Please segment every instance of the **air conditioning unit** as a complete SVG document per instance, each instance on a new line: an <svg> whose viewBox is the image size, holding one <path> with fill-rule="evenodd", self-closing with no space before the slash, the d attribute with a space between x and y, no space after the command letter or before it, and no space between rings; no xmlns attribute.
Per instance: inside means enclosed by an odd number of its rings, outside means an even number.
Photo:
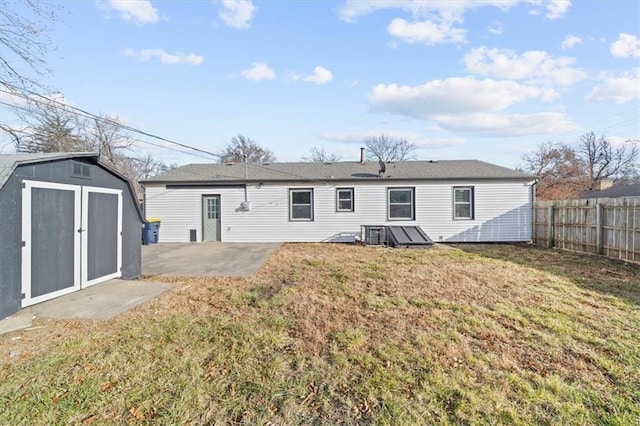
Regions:
<svg viewBox="0 0 640 426"><path fill-rule="evenodd" d="M251 209L251 202L247 201L245 201L241 203L240 207L242 211L250 211Z"/></svg>
<svg viewBox="0 0 640 426"><path fill-rule="evenodd" d="M386 245L387 243L386 226L377 226L363 225L361 228L362 240L365 244L370 245Z"/></svg>

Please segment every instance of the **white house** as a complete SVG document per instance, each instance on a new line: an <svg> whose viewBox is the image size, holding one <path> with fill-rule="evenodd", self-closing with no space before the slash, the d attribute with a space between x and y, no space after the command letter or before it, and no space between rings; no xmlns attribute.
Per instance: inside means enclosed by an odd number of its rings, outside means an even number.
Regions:
<svg viewBox="0 0 640 426"><path fill-rule="evenodd" d="M532 208L536 178L520 172L476 160L412 161L390 162L383 166L377 162L192 164L180 167L145 181L145 213L147 218L161 219L159 242L217 241L234 242L315 242L326 241L341 233L359 233L362 225L404 225L419 226L435 241L458 242L515 242L530 241L532 236Z"/></svg>

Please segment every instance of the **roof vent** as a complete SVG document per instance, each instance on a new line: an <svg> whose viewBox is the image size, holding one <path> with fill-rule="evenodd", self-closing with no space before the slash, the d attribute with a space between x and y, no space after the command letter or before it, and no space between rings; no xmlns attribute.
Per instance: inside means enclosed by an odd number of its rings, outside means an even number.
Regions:
<svg viewBox="0 0 640 426"><path fill-rule="evenodd" d="M429 160L429 163L437 163L437 160Z"/></svg>

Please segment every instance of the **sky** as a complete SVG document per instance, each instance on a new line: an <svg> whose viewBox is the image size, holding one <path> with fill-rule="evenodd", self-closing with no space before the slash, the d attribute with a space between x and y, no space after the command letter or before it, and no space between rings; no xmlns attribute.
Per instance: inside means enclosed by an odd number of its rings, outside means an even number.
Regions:
<svg viewBox="0 0 640 426"><path fill-rule="evenodd" d="M44 82L68 103L93 113L117 116L129 125L154 135L216 153L239 133L272 150L279 161L299 161L315 147L341 155L343 160L359 160L359 149L367 136L385 134L415 143L417 160L478 159L508 167L519 166L522 156L546 140L575 144L583 133L593 131L617 144L640 137L640 1L548 0L344 0L340 1L182 0L89 0L57 2L62 7L48 34L53 49L46 58L51 71ZM215 161L138 142L135 154L149 154L173 164ZM0 109L0 121L12 120L5 106Z"/></svg>

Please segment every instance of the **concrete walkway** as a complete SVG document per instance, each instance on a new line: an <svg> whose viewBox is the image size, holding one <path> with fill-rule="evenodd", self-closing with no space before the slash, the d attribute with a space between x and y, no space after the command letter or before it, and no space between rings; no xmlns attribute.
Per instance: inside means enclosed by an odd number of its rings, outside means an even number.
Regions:
<svg viewBox="0 0 640 426"><path fill-rule="evenodd" d="M198 243L165 243L146 245L142 247L143 267L143 275L150 276L156 275L173 276L245 276L253 274L262 264L268 256L280 247L280 243L239 243L202 242Z"/></svg>
<svg viewBox="0 0 640 426"><path fill-rule="evenodd" d="M0 321L0 334L30 327L34 318L41 317L64 319L76 318L93 319L107 319L120 314L166 291L171 288L171 284L136 281L126 281L118 279L114 279L44 302L24 308L14 315Z"/></svg>

